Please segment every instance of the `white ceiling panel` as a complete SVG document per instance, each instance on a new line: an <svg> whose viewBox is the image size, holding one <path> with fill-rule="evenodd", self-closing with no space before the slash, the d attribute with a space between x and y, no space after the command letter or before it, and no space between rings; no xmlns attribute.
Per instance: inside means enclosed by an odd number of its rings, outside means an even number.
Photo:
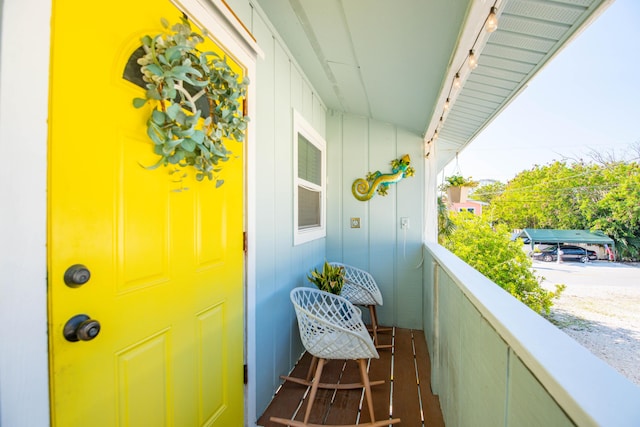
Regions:
<svg viewBox="0 0 640 427"><path fill-rule="evenodd" d="M304 16L309 25L313 35L318 42L321 49L322 55L327 61L355 66L357 66L353 53L348 29L344 24L344 14L342 8L341 3L334 1L301 0L301 7L295 12L300 16ZM324 31L328 27L332 27L334 31Z"/></svg>
<svg viewBox="0 0 640 427"><path fill-rule="evenodd" d="M269 18L327 108L365 116L391 123L429 139L428 131L439 130L438 167L442 168L492 120L522 89L533 76L596 14L602 11L612 0L496 0L361 0L253 0ZM454 74L462 70L459 63L473 46L479 58L479 66L473 71L464 70L466 82L454 95L450 90ZM488 35L482 29L490 8L495 4L498 9L499 21L498 30ZM447 114L442 111L444 100L450 96L454 102ZM471 42L481 36L483 42L476 46Z"/></svg>
<svg viewBox="0 0 640 427"><path fill-rule="evenodd" d="M341 94L344 99L344 111L348 113L369 117L370 113L369 104L366 92L363 87L358 68L350 65L335 63L328 63L331 69L341 90Z"/></svg>

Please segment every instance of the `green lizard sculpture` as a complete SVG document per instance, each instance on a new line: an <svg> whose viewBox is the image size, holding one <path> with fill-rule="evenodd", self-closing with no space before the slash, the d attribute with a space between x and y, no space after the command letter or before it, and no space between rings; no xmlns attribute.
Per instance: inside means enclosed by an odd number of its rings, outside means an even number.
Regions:
<svg viewBox="0 0 640 427"><path fill-rule="evenodd" d="M391 162L392 168L392 173L382 174L379 170L373 173L369 172L365 179L361 178L356 179L352 185L352 193L357 200L366 201L372 198L377 193L382 196L386 196L390 184L396 183L406 177L413 176L415 172L414 168L410 166L410 157L408 154Z"/></svg>

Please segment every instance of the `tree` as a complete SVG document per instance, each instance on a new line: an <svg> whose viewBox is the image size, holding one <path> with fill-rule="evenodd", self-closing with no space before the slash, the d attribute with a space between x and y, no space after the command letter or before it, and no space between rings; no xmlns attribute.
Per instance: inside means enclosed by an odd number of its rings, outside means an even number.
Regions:
<svg viewBox="0 0 640 427"><path fill-rule="evenodd" d="M604 191L598 201L594 203L584 203L580 209L590 223L592 229L600 230L615 240L617 249L622 259L634 260L640 258L640 165L636 163L615 163L603 167L601 172Z"/></svg>
<svg viewBox="0 0 640 427"><path fill-rule="evenodd" d="M495 198L501 195L505 190L506 186L507 185L499 181L495 181L490 183L485 184L481 184L478 188L473 191L472 196L473 199L489 203Z"/></svg>
<svg viewBox="0 0 640 427"><path fill-rule="evenodd" d="M487 211L491 213L493 222L505 224L512 229L530 228L581 229L600 230L614 239L620 255L624 259L632 260L640 258L640 164L633 162L613 161L607 163L604 159L602 163L587 164L583 162L576 162L570 165L564 162L556 162L543 166L536 166L530 170L523 171L508 183L503 193L493 199Z"/></svg>
<svg viewBox="0 0 640 427"><path fill-rule="evenodd" d="M449 214L449 210L446 204L442 199L442 197L437 197L438 219L438 242L443 245L444 239L448 238L455 229L453 222Z"/></svg>
<svg viewBox="0 0 640 427"><path fill-rule="evenodd" d="M449 236L443 242L445 247L522 302L538 313L549 314L552 304L552 299L558 297L564 288L564 285L556 285L556 292L548 291L540 286L542 279L537 277L531 270L532 262L522 250L520 242L510 241L510 234L505 225L498 225L495 230L482 218L465 212L450 214L455 227Z"/></svg>
<svg viewBox="0 0 640 427"><path fill-rule="evenodd" d="M579 189L588 187L588 179L593 167L579 163L569 167L563 162L558 162L543 166L536 166L530 170L523 171L507 184L504 192L493 200L491 204L491 209L495 218L513 228L549 228L578 229L589 228L584 217L575 207L580 204L584 194Z"/></svg>

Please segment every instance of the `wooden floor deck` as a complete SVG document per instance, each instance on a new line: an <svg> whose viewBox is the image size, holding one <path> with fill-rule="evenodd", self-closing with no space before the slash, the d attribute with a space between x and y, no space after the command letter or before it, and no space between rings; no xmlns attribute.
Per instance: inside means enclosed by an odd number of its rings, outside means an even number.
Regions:
<svg viewBox="0 0 640 427"><path fill-rule="evenodd" d="M439 403L438 397L432 394L430 387L430 362L423 331L393 328L392 332L380 334L380 344L393 344L392 349L379 349L380 359L371 359L369 367L369 376L372 381L384 379L385 384L372 387L372 393L376 420L400 418L402 423L395 425L414 427L443 427L444 423ZM319 388L309 423L349 425L360 424L369 421L369 416L362 390L323 390ZM282 426L268 420L272 416L291 419L302 420L307 406L308 387L286 381L277 392L268 408L258 421L259 426L269 427ZM325 366L322 376L323 382L335 382L348 383L360 381L357 364L353 361L332 360ZM290 375L305 378L312 357L306 352Z"/></svg>

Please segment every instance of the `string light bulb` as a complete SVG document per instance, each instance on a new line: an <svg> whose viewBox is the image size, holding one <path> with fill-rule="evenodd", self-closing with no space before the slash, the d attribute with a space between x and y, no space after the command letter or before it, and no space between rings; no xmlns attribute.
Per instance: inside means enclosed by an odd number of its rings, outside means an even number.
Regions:
<svg viewBox="0 0 640 427"><path fill-rule="evenodd" d="M488 33L493 33L498 27L497 8L495 7L491 7L490 13L487 18L485 28Z"/></svg>
<svg viewBox="0 0 640 427"><path fill-rule="evenodd" d="M475 54L473 49L472 48L469 52L468 63L470 69L473 70L477 68L478 64L478 60Z"/></svg>
<svg viewBox="0 0 640 427"><path fill-rule="evenodd" d="M456 73L453 83L453 88L455 89L459 89L461 85L460 76L460 74L458 73Z"/></svg>
<svg viewBox="0 0 640 427"><path fill-rule="evenodd" d="M497 14L498 10L495 6L492 6L489 14L485 20L484 25L473 44L466 59L469 69L472 70L476 69L478 65L478 57L475 53L474 49L479 42L483 31L490 33L494 32L498 27L498 18ZM444 127L444 117L451 107L451 98L454 90L456 91L462 88L461 73L465 65L464 61L460 66L455 74L453 81L449 89L448 95L444 104L442 113L438 124L431 139L426 143L429 144L438 138L438 129Z"/></svg>

